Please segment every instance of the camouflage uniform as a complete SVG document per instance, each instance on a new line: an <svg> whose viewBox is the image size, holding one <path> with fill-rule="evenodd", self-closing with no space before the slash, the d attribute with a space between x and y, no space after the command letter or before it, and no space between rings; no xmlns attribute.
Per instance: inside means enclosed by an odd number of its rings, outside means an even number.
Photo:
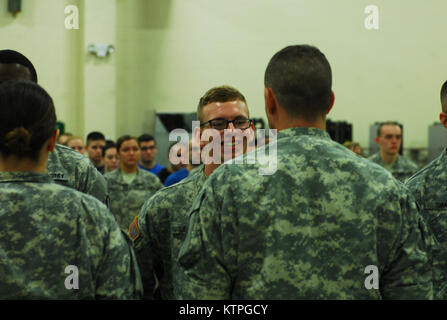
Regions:
<svg viewBox="0 0 447 320"><path fill-rule="evenodd" d="M49 158L47 164L47 172L54 181L55 182L61 185L69 187L79 191L93 196L107 205L108 205L107 185L104 178L91 163L88 159L77 152L67 147L57 144L54 151L49 154Z"/></svg>
<svg viewBox="0 0 447 320"><path fill-rule="evenodd" d="M130 228L130 235L134 240L134 245L143 280L145 294L146 298L152 298L155 284L152 272L155 272L159 281L160 292L163 299L175 299L173 292L173 281L181 271L177 261L177 256L188 226L189 210L195 198L198 194L206 179L201 165L194 172L178 183L160 190L145 203L139 215Z"/></svg>
<svg viewBox="0 0 447 320"><path fill-rule="evenodd" d="M313 128L290 128L279 132L277 138L277 171L272 175L259 175L259 164L225 164L216 169L206 182L191 208L191 215L187 234L179 253L179 263L185 270L185 280L174 289L178 298L189 299L424 299L433 298L430 246L424 241L427 230L409 191L386 170L358 156L332 140L326 132ZM379 290L367 290L365 268L370 265L377 266L379 273ZM269 147L276 143L271 141Z"/></svg>
<svg viewBox="0 0 447 320"><path fill-rule="evenodd" d="M403 182L412 175L419 170L417 165L410 160L399 155L396 160L391 166L391 170L390 171L395 178L402 182ZM384 165L380 156L380 153L377 153L367 158L371 161L383 167L388 170Z"/></svg>
<svg viewBox="0 0 447 320"><path fill-rule="evenodd" d="M2 226L0 233L0 299L131 299L140 298L142 294L142 283L135 255L129 238L121 232L116 222L105 206L96 199L69 188L55 184L47 174L24 172L0 172L0 219ZM78 289L66 289L66 279L74 272L65 270L70 264L78 267Z"/></svg>
<svg viewBox="0 0 447 320"><path fill-rule="evenodd" d="M422 215L437 241L437 249L434 253L434 286L435 298L440 299L447 299L447 203L447 155L445 149L441 155L409 179L406 184L415 197L420 207Z"/></svg>
<svg viewBox="0 0 447 320"><path fill-rule="evenodd" d="M110 172L105 175L110 198L110 209L122 230L127 231L134 218L138 215L141 208L146 200L150 198L155 192L163 187L163 186L157 176L149 172L138 169L135 179L129 184L126 183L122 177L120 167Z"/></svg>

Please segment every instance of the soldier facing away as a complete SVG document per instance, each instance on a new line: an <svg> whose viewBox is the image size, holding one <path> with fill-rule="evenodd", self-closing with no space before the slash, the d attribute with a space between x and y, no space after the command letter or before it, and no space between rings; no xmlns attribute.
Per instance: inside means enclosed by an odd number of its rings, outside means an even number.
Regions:
<svg viewBox="0 0 447 320"><path fill-rule="evenodd" d="M93 197L55 183L46 172L46 164L50 153L55 148L58 131L56 127L56 115L51 97L37 84L27 81L8 81L0 85L0 220L3 227L0 233L0 299L136 299L142 296L142 283L136 259L130 240L121 231L107 208L99 201Z"/></svg>
<svg viewBox="0 0 447 320"><path fill-rule="evenodd" d="M315 47L299 45L287 47L275 54L267 66L264 91L266 112L270 127L278 131L276 142L271 140L268 147L277 147L277 171L271 175L259 175L260 163L239 165L231 164L219 166L207 180L192 207L187 234L179 253L179 263L184 268L185 278L177 287L179 298L188 299L429 299L433 297L429 245L425 242L426 230L412 197L404 186L381 167L346 151L345 147L332 140L325 130L325 119L334 102L331 69L326 57ZM379 289L367 289L365 269L372 265L378 267Z"/></svg>
<svg viewBox="0 0 447 320"><path fill-rule="evenodd" d="M438 247L434 254L434 290L436 299L447 299L447 200L447 149L444 149L439 157L434 160L409 179L406 184L413 193L420 207L422 216L425 218L429 227L436 239ZM441 99L442 111L440 114L440 121L447 129L447 80L441 88Z"/></svg>
<svg viewBox="0 0 447 320"><path fill-rule="evenodd" d="M106 182L104 178L85 157L73 150L57 143L54 149L50 154L47 164L48 175L57 183L77 190L95 197L107 205L108 205L108 198ZM0 50L0 83L9 80L28 80L37 83L37 76L35 68L32 64L25 56L18 52L11 50Z"/></svg>

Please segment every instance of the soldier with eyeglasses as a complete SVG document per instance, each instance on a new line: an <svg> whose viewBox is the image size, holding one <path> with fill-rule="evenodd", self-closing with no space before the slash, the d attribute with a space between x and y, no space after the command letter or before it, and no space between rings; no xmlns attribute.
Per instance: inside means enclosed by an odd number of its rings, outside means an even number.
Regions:
<svg viewBox="0 0 447 320"><path fill-rule="evenodd" d="M138 142L141 152L140 159L138 163L139 168L150 172L157 175L165 168L161 165L155 162L155 160L158 150L157 145L155 139L152 135L148 134L143 134L138 137Z"/></svg>
<svg viewBox="0 0 447 320"><path fill-rule="evenodd" d="M236 156L239 149L236 144L243 143L242 153L246 151L250 142L254 137L254 127L252 122L249 118L249 113L245 97L236 89L228 86L220 86L208 90L200 100L197 109L197 117L201 124L200 127L194 128L193 137L199 141L203 135L211 132L222 138L220 147L221 155L216 161L203 164L190 173L188 177L175 184L158 191L154 196L145 203L139 215L130 226L129 233L133 241L143 278L145 297L151 299L155 296L164 299L176 299L174 288L183 276L177 261L178 252L186 233L188 222L188 212L193 202L207 178L212 172L224 162L225 141L224 137L225 133L231 134L238 129L248 137L241 142L236 138L229 142L232 157ZM207 140L199 142L202 148L209 142ZM156 292L154 275L156 276L159 284Z"/></svg>

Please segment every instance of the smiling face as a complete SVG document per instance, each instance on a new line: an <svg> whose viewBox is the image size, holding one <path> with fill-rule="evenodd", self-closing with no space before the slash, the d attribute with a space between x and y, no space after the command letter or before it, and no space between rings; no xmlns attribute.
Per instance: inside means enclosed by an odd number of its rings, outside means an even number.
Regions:
<svg viewBox="0 0 447 320"><path fill-rule="evenodd" d="M233 100L235 101L221 102L213 102L204 106L202 113L202 123L212 120L216 120L220 119L227 120L248 120L249 118L248 108L244 102L240 100ZM239 155L238 150L242 150L242 152L246 152L247 148L247 139L227 139L228 149L231 147L232 153L232 158ZM225 139L225 135L227 135L235 132L235 127L234 123L229 123L226 130L219 130L221 141L221 162L225 161L224 157ZM202 127L202 135L205 130L212 128L211 124L207 124ZM250 127L241 131L244 132L247 130L255 130L252 123ZM242 143L243 140L243 148L237 148L237 144Z"/></svg>

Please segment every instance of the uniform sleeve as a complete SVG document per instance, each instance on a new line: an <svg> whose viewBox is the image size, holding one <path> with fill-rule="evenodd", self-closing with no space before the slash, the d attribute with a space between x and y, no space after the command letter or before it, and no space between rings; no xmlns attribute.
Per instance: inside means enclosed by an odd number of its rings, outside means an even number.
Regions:
<svg viewBox="0 0 447 320"><path fill-rule="evenodd" d="M130 226L129 230L129 234L133 241L136 255L141 274L144 290L144 299L150 300L154 299L154 293L156 285L156 282L154 274L154 261L157 260L155 256L157 251L154 247L154 241L151 241L152 237L150 237L147 219L149 215L149 210L150 206L149 201L146 201L141 210L138 217L136 217Z"/></svg>
<svg viewBox="0 0 447 320"><path fill-rule="evenodd" d="M155 188L157 191L163 188L164 186L161 182L159 178L158 177L157 175L157 179L155 185L156 187Z"/></svg>
<svg viewBox="0 0 447 320"><path fill-rule="evenodd" d="M110 216L108 212L109 220L109 232L105 240L105 244L103 256L97 276L96 291L96 299L141 299L143 294L143 288L139 269L132 242L126 234L121 231L117 223Z"/></svg>
<svg viewBox="0 0 447 320"><path fill-rule="evenodd" d="M77 189L82 192L90 195L96 198L106 205L110 209L108 192L107 185L106 181L102 174L93 166L88 159L83 159L84 165L82 166L78 166L78 172L76 172L76 181L79 185Z"/></svg>
<svg viewBox="0 0 447 320"><path fill-rule="evenodd" d="M226 183L218 197L213 188L214 177L210 177L192 207L187 235L179 253L179 262L184 272L175 289L176 296L180 299L209 299L214 300L231 298L232 276L236 264L237 240L237 223L231 220L231 209L220 200L225 199L231 203L231 193L228 192L230 184Z"/></svg>
<svg viewBox="0 0 447 320"><path fill-rule="evenodd" d="M390 258L379 281L382 295L385 299L433 299L433 280L432 257L432 251L434 247L434 238L428 229L419 212L413 197L409 193L407 189L402 188L402 196L400 200L401 220L400 232L391 249ZM386 241L386 236L381 238Z"/></svg>

